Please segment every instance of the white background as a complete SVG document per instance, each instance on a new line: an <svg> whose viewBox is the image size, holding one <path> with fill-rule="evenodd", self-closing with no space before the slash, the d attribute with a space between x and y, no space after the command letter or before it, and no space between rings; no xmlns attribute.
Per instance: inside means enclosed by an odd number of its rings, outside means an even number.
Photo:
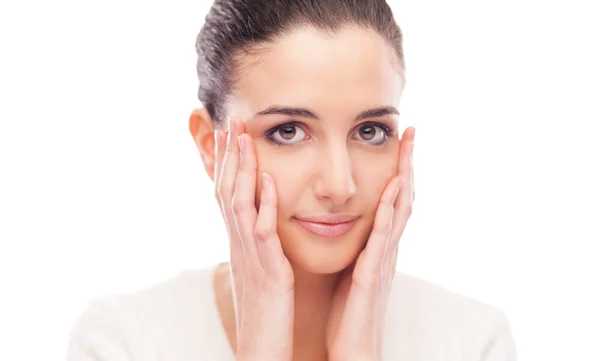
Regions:
<svg viewBox="0 0 600 361"><path fill-rule="evenodd" d="M69 329L91 298L109 293L134 291L175 275L183 269L197 269L228 258L226 235L208 178L188 130L188 115L198 104L194 43L211 1L67 1L4 1L0 8L0 360L63 360ZM600 22L595 2L514 0L491 2L459 0L408 0L391 3L404 34L408 82L401 105L403 123L417 128L414 162L417 200L401 244L398 269L504 309L510 319L520 360L600 360L600 266L597 260L600 240L599 53Z"/></svg>

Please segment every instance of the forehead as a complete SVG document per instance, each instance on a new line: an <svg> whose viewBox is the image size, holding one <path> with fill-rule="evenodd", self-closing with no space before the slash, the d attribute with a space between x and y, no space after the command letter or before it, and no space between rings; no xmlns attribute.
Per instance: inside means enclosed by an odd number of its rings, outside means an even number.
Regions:
<svg viewBox="0 0 600 361"><path fill-rule="evenodd" d="M280 38L266 50L258 55L245 55L241 58L242 64L231 106L232 113L245 119L272 105L299 106L308 107L325 116L346 112L350 117L370 106L395 106L399 103L402 91L402 78L394 64L395 51L376 32L362 29L345 29L335 35L327 36L318 33L314 30L306 29L293 32Z"/></svg>

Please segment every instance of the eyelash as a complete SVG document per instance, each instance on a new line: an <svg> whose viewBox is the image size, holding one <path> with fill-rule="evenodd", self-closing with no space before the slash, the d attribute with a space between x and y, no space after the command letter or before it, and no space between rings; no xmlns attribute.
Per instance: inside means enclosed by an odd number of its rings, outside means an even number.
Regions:
<svg viewBox="0 0 600 361"><path fill-rule="evenodd" d="M305 127L303 123L296 121L290 121L276 126L266 131L265 135L269 141L276 145L281 146L288 147L292 147L298 144L286 144L278 141L273 138L272 135L281 129L287 127L296 126L303 129L306 133L307 132ZM374 122L366 122L361 124L358 129L365 126L369 126L378 127L382 129L385 134L385 140L381 144L373 145L371 146L384 146L388 142L390 137L394 134L393 130L385 124Z"/></svg>

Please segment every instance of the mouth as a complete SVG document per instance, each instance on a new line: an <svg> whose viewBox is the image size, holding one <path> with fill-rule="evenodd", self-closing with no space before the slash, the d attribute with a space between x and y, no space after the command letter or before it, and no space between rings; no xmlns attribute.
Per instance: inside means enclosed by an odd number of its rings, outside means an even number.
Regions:
<svg viewBox="0 0 600 361"><path fill-rule="evenodd" d="M330 238L340 237L349 232L356 223L358 217L348 216L335 216L329 217L299 218L294 216L294 218L302 227L314 234L321 237Z"/></svg>

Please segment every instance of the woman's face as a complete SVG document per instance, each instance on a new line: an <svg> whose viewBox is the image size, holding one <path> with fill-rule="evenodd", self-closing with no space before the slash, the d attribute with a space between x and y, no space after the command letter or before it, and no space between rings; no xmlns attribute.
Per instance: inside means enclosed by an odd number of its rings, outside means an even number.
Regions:
<svg viewBox="0 0 600 361"><path fill-rule="evenodd" d="M385 112L356 120L359 115L368 110L382 108L397 108L403 89L402 79L394 65L395 53L377 33L364 30L348 30L328 39L309 30L297 31L283 38L267 51L258 55L244 55L242 75L236 84L237 90L229 104L229 116L236 116L244 121L246 132L253 138L258 164L256 202L258 207L260 200L261 172L268 172L275 181L278 197L278 233L285 254L293 265L314 273L330 273L339 271L351 264L365 245L370 233L380 197L386 185L397 173L399 145L398 114ZM296 218L343 213L359 217L353 227L342 236L330 237L319 236L302 227ZM307 114L294 115L278 114L256 115L262 111L278 108L301 108L311 112L318 120Z"/></svg>

